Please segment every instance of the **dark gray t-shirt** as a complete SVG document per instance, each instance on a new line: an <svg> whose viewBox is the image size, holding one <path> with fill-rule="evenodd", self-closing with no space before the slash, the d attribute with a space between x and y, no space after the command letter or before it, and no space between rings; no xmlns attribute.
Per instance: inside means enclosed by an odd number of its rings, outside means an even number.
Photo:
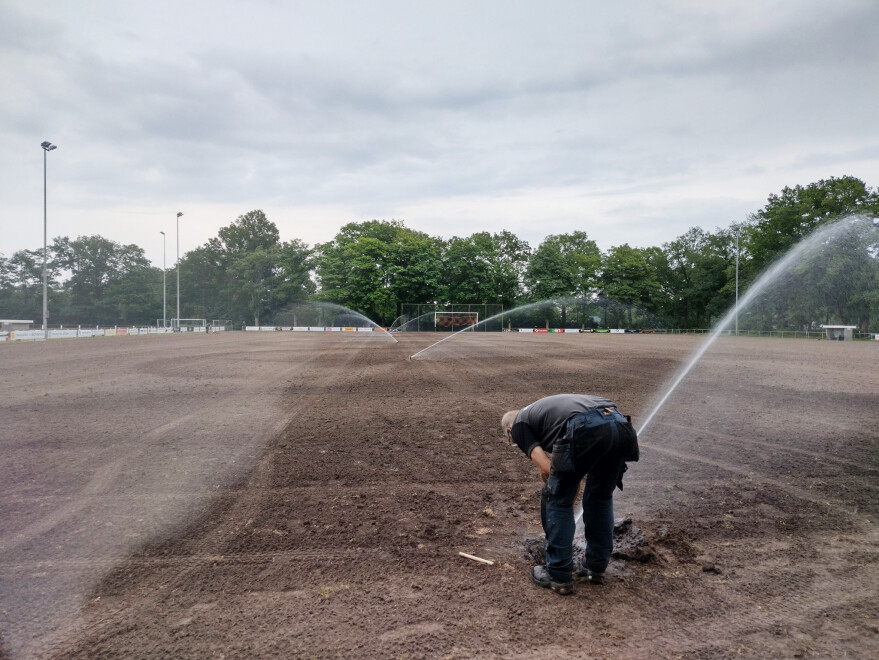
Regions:
<svg viewBox="0 0 879 660"><path fill-rule="evenodd" d="M596 408L617 406L614 402L606 398L583 394L557 394L540 399L520 410L512 427L512 436L518 447L529 457L534 447L539 445L547 452L551 452L555 441L565 436L567 428L567 421L575 414Z"/></svg>

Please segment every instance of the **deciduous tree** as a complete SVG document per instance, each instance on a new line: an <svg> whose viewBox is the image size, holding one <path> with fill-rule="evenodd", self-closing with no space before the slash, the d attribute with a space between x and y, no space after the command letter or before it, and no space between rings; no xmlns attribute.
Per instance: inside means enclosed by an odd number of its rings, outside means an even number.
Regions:
<svg viewBox="0 0 879 660"><path fill-rule="evenodd" d="M379 324L388 325L396 318L399 304L405 302L420 302L435 299L438 289L441 241L405 227L402 221L372 221L346 224L331 242L316 246L315 268L320 282L319 298L354 309Z"/></svg>
<svg viewBox="0 0 879 660"><path fill-rule="evenodd" d="M95 324L112 325L120 322L122 313L118 307L120 299L109 294L126 288L123 284L124 280L150 281L151 266L142 248L133 244L123 245L98 235L77 237L74 241L62 236L53 242L58 268L70 274L64 285L66 301L55 320L73 324ZM134 307L127 307L127 314L131 322L147 323L160 316L160 292L151 287L147 294L152 299L149 304L137 304L138 312L134 313Z"/></svg>
<svg viewBox="0 0 879 660"><path fill-rule="evenodd" d="M630 247L627 243L610 249L602 260L600 281L602 298L626 304L626 321L630 327L634 325L633 307L654 310L661 295L661 288L657 272L651 265L652 254L646 250Z"/></svg>
<svg viewBox="0 0 879 660"><path fill-rule="evenodd" d="M822 225L852 214L862 213L874 217L879 213L879 192L866 186L864 182L851 175L819 181L805 186L785 187L779 195L771 194L765 207L752 215L745 233L748 250L751 256L748 271L748 279L752 280L773 261L783 255L796 243Z"/></svg>
<svg viewBox="0 0 879 660"><path fill-rule="evenodd" d="M509 232L494 234L479 232L467 237L454 237L448 242L443 259L443 301L454 304L502 304L510 306L521 297L521 274L529 253L528 245Z"/></svg>

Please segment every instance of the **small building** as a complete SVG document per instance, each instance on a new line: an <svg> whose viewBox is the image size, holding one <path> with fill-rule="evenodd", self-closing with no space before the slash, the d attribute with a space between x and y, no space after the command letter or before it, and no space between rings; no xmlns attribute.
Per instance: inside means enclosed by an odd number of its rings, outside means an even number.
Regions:
<svg viewBox="0 0 879 660"><path fill-rule="evenodd" d="M26 330L30 329L34 322L33 320L18 320L0 319L0 331L6 332L20 330Z"/></svg>
<svg viewBox="0 0 879 660"><path fill-rule="evenodd" d="M851 341L853 338L853 331L858 326L846 325L822 325L821 327L825 329L827 339L831 340L846 341Z"/></svg>

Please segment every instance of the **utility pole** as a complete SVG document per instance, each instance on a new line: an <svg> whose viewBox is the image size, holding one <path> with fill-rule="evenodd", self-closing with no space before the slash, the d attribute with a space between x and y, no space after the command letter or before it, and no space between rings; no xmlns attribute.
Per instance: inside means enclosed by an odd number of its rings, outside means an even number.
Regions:
<svg viewBox="0 0 879 660"><path fill-rule="evenodd" d="M48 141L45 141L40 144L44 151L44 237L43 260L43 298L42 321L42 328L44 332L44 338L48 340L48 326L47 322L48 316L47 293L47 192L47 153L57 148L57 146L52 144Z"/></svg>
<svg viewBox="0 0 879 660"><path fill-rule="evenodd" d="M160 231L163 237L163 328L167 328L166 315L167 304L166 303L166 235L164 231Z"/></svg>
<svg viewBox="0 0 879 660"><path fill-rule="evenodd" d="M180 282L179 259L179 218L184 214L181 212L177 212L176 216L177 220L177 264L176 268L177 272L177 284L176 307L177 326L179 331L180 323Z"/></svg>
<svg viewBox="0 0 879 660"><path fill-rule="evenodd" d="M736 262L735 285L735 334L737 337L739 333L738 328L738 309L739 287L739 255L740 257L739 244L740 228L736 228Z"/></svg>

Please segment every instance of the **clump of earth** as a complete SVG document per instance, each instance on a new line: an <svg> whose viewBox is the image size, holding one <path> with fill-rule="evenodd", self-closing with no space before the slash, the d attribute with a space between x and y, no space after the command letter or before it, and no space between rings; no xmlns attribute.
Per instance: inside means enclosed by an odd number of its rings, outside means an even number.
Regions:
<svg viewBox="0 0 879 660"><path fill-rule="evenodd" d="M646 533L634 524L631 517L615 518L614 525L612 559L645 563L656 559L657 555L650 543ZM524 555L526 559L536 564L543 564L545 560L545 537L541 536L527 538L524 543ZM574 556L575 566L579 563L585 552L585 543L583 537L578 535L574 542Z"/></svg>

